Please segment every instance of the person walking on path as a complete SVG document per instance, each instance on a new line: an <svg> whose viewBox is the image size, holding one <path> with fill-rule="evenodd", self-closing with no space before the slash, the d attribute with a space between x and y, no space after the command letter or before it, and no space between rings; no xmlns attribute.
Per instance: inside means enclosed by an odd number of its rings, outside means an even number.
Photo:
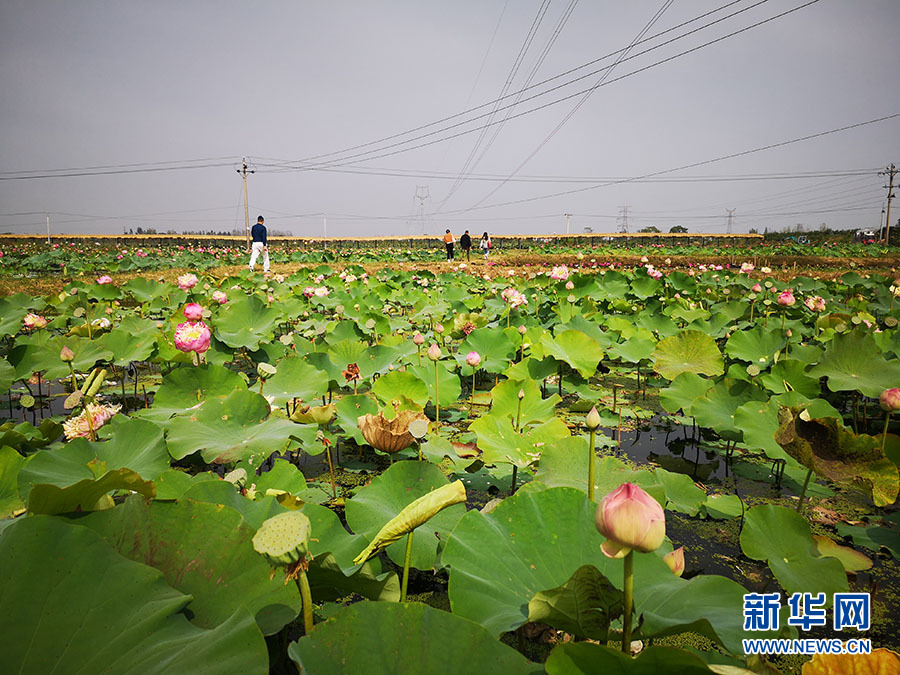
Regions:
<svg viewBox="0 0 900 675"><path fill-rule="evenodd" d="M267 231L264 222L264 217L260 215L256 223L251 229L252 244L251 247L251 257L249 263L249 268L252 273L256 262L261 253L263 257L263 273L269 273L270 263L267 244Z"/></svg>
<svg viewBox="0 0 900 675"><path fill-rule="evenodd" d="M459 240L461 250L465 252L466 260L469 261L470 259L470 252L472 245L471 237L468 230L466 230Z"/></svg>
<svg viewBox="0 0 900 675"><path fill-rule="evenodd" d="M449 229L447 229L443 238L446 247L447 261L452 261L454 257L454 244L455 240Z"/></svg>
<svg viewBox="0 0 900 675"><path fill-rule="evenodd" d="M490 250L492 247L492 243L488 232L484 232L479 244L480 249L482 249L484 253L484 259L488 258Z"/></svg>

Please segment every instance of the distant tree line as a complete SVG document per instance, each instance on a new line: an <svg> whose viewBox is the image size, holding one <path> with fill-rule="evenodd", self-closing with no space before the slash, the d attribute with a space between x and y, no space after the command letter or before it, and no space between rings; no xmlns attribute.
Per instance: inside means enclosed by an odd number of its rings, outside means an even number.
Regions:
<svg viewBox="0 0 900 675"><path fill-rule="evenodd" d="M190 235L223 236L245 236L245 230L241 229L234 229L230 231L202 230L187 230L182 232L178 232L172 228L162 234L177 235L181 234ZM129 229L126 234L131 235L154 235L159 233L155 228L148 228L136 227L138 228ZM293 236L292 232L268 229L268 236Z"/></svg>

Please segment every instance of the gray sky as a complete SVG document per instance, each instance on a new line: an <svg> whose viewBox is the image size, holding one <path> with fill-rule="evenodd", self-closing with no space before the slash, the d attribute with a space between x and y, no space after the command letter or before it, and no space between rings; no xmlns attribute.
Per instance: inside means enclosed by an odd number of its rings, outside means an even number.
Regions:
<svg viewBox="0 0 900 675"><path fill-rule="evenodd" d="M676 169L900 113L899 43L900 3L895 0L822 0L752 29L747 27L803 5L805 0L700 1L524 0L264 2L176 2L3 0L0 14L0 231L43 233L48 210L54 232L111 233L138 226L164 230L243 228L243 190L236 169L245 155L256 172L248 178L251 220L263 213L270 228L318 237L326 223L328 236L460 232L564 233L569 212L572 232L618 230L628 206L628 228L686 226L692 232L724 232L732 208L734 232L790 226L878 227L887 192L877 171L900 161L900 117L681 170ZM746 11L688 36L683 34L742 9ZM87 173L95 175L21 179L50 173Z"/></svg>

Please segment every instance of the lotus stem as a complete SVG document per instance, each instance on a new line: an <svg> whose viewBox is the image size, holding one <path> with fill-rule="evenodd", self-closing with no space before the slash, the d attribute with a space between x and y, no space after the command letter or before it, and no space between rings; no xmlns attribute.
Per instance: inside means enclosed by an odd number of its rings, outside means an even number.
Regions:
<svg viewBox="0 0 900 675"><path fill-rule="evenodd" d="M299 570L298 585L301 594L305 633L309 635L313 628L313 606L310 587L305 569L302 566Z"/></svg>
<svg viewBox="0 0 900 675"><path fill-rule="evenodd" d="M72 362L68 362L73 392L78 389L75 374L74 368Z"/></svg>
<svg viewBox="0 0 900 675"><path fill-rule="evenodd" d="M329 469L333 495L333 498L336 499L336 485L334 473L334 469L330 449L330 447L327 443L325 448Z"/></svg>
<svg viewBox="0 0 900 675"><path fill-rule="evenodd" d="M807 489L813 472L813 468L809 468L803 484L799 498L797 510L798 512L802 510L803 505Z"/></svg>
<svg viewBox="0 0 900 675"><path fill-rule="evenodd" d="M626 554L624 561L624 606L623 629L622 651L626 654L630 655L630 648L632 632L633 592L633 549Z"/></svg>
<svg viewBox="0 0 900 675"><path fill-rule="evenodd" d="M405 603L407 600L407 593L412 545L414 530L411 530L408 535L404 561L401 590L401 602Z"/></svg>
<svg viewBox="0 0 900 675"><path fill-rule="evenodd" d="M517 479L517 473L518 467L514 464L513 469L511 483L510 496L515 494Z"/></svg>
<svg viewBox="0 0 900 675"><path fill-rule="evenodd" d="M473 370L472 381L472 387L470 403L470 415L473 410L474 406L474 402L476 382L476 372L477 371Z"/></svg>
<svg viewBox="0 0 900 675"><path fill-rule="evenodd" d="M594 456L595 430L591 428L590 433L588 460L588 491L587 491L589 500L593 501L594 493L594 462L595 458Z"/></svg>
<svg viewBox="0 0 900 675"><path fill-rule="evenodd" d="M435 371L435 422L434 431L437 436L439 429L440 408L439 401L439 389L438 366L438 361L434 361Z"/></svg>
<svg viewBox="0 0 900 675"><path fill-rule="evenodd" d="M786 332L785 331L786 313L786 312L783 311L782 314L782 333Z"/></svg>
<svg viewBox="0 0 900 675"><path fill-rule="evenodd" d="M885 422L883 430L883 436L882 440L881 449L882 454L884 454L884 450L886 442L886 439L891 412L892 411L886 411L885 418Z"/></svg>

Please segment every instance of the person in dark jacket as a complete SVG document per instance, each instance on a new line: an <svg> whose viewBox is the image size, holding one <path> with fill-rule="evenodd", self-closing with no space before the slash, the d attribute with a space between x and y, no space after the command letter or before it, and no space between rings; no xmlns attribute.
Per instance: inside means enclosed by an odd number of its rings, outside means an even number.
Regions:
<svg viewBox="0 0 900 675"><path fill-rule="evenodd" d="M251 247L251 257L249 263L249 268L252 273L259 254L263 254L263 273L269 273L270 263L267 244L267 231L264 222L264 217L260 215L256 223L251 229L252 244Z"/></svg>
<svg viewBox="0 0 900 675"><path fill-rule="evenodd" d="M467 229L460 238L459 242L461 250L465 252L466 260L469 261L470 259L470 252L472 245L472 241L468 230Z"/></svg>

